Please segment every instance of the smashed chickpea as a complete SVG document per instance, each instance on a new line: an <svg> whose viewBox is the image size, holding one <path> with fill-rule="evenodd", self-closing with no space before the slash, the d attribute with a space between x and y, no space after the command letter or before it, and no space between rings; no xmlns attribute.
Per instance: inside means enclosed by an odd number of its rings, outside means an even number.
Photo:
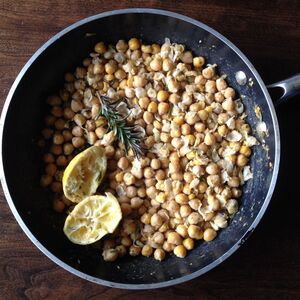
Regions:
<svg viewBox="0 0 300 300"><path fill-rule="evenodd" d="M108 160L107 182L102 191L111 192L118 198L124 218L115 233L104 242L103 257L105 261L114 261L125 254L151 256L160 261L166 257L166 252L172 252L179 257L185 257L188 251L193 249L196 240L212 241L217 235L218 230L227 226L230 218L238 209L238 199L241 195L241 185L252 176L248 164L252 152L251 147L257 144L256 139L249 135L249 126L246 122L241 100L237 99L234 89L228 85L224 76L219 76L215 65L206 65L204 57L194 56L181 44L171 44L167 38L163 45L145 45L135 37L127 41L119 40L115 46L106 46L102 41L96 44L93 52L83 62L83 66L76 68L75 72L65 74L65 85L59 93L48 98L46 102L50 105L49 114L45 116L45 127L42 132L44 143L38 143L48 149L44 155L45 171L41 178L40 185L54 192L53 209L60 213L67 209L72 209L72 203L62 195L61 180L63 171L70 160L78 153L90 145L100 145L105 147ZM128 115L126 121L131 125L135 124L143 128L145 144L148 150L138 159L131 150L126 154L123 146L108 128L107 121L100 114L100 103L95 92L115 100L126 96L126 103L121 103L118 109Z"/></svg>

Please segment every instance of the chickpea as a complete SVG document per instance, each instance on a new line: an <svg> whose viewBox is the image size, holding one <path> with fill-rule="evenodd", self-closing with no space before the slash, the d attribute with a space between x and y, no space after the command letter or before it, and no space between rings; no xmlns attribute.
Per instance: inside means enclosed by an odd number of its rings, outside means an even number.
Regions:
<svg viewBox="0 0 300 300"><path fill-rule="evenodd" d="M124 183L128 186L133 185L136 181L136 180L135 176L128 172L127 171L124 175L123 179Z"/></svg>
<svg viewBox="0 0 300 300"><path fill-rule="evenodd" d="M156 228L160 227L163 223L163 219L162 218L159 214L156 213L152 215L150 223L151 225L152 226Z"/></svg>
<svg viewBox="0 0 300 300"><path fill-rule="evenodd" d="M54 124L54 127L58 130L63 130L65 128L65 124L66 124L65 120L61 119L57 119Z"/></svg>
<svg viewBox="0 0 300 300"><path fill-rule="evenodd" d="M207 120L209 116L208 112L205 110L200 110L199 112L198 110L198 115L200 119L202 122Z"/></svg>
<svg viewBox="0 0 300 300"><path fill-rule="evenodd" d="M183 240L183 246L188 250L192 250L194 247L194 240L189 237Z"/></svg>
<svg viewBox="0 0 300 300"><path fill-rule="evenodd" d="M84 132L82 128L78 126L75 126L72 130L72 132L73 136L78 137L82 137Z"/></svg>
<svg viewBox="0 0 300 300"><path fill-rule="evenodd" d="M171 145L176 149L178 150L183 146L184 142L181 138L173 138L171 141Z"/></svg>
<svg viewBox="0 0 300 300"><path fill-rule="evenodd" d="M227 88L227 84L225 80L221 77L222 78L218 78L216 81L216 86L218 91L221 91Z"/></svg>
<svg viewBox="0 0 300 300"><path fill-rule="evenodd" d="M176 227L176 231L181 237L186 238L188 236L187 227L185 225L181 224L180 224Z"/></svg>
<svg viewBox="0 0 300 300"><path fill-rule="evenodd" d="M74 113L76 113L83 109L83 103L81 101L77 100L72 100L71 103L71 108Z"/></svg>
<svg viewBox="0 0 300 300"><path fill-rule="evenodd" d="M235 177L231 177L228 181L228 185L231 187L235 187L233 188L239 187L240 183L240 181L239 177L233 176Z"/></svg>
<svg viewBox="0 0 300 300"><path fill-rule="evenodd" d="M186 116L186 121L189 125L193 125L198 122L200 118L199 117L197 113L193 112L189 113L187 113Z"/></svg>
<svg viewBox="0 0 300 300"><path fill-rule="evenodd" d="M192 173L190 172L185 172L183 176L184 176L184 178L185 182L190 183L193 179L194 177Z"/></svg>
<svg viewBox="0 0 300 300"><path fill-rule="evenodd" d="M60 97L56 95L51 95L53 96L49 96L47 100L47 103L52 106L57 106L61 105L62 101Z"/></svg>
<svg viewBox="0 0 300 300"><path fill-rule="evenodd" d="M132 244L132 240L129 238L131 237L125 236L123 238L122 236L121 243L122 245L126 247L130 247Z"/></svg>
<svg viewBox="0 0 300 300"><path fill-rule="evenodd" d="M53 126L56 120L56 119L57 118L52 115L48 115L46 116L44 121L46 126Z"/></svg>
<svg viewBox="0 0 300 300"><path fill-rule="evenodd" d="M167 58L163 59L162 67L163 71L167 72L173 69L174 69L174 64L171 59Z"/></svg>
<svg viewBox="0 0 300 300"><path fill-rule="evenodd" d="M155 170L157 170L161 167L161 163L160 160L155 158L156 159L152 159L150 165L151 168ZM152 175L151 177L153 177Z"/></svg>
<svg viewBox="0 0 300 300"><path fill-rule="evenodd" d="M207 80L208 79L205 79L203 75L197 75L195 78L194 84L195 83L198 87L200 89L204 86Z"/></svg>
<svg viewBox="0 0 300 300"><path fill-rule="evenodd" d="M143 115L143 118L146 123L147 124L151 124L153 122L154 118L153 114L151 112L147 111L145 111Z"/></svg>
<svg viewBox="0 0 300 300"><path fill-rule="evenodd" d="M238 209L238 204L237 200L233 199L230 199L226 204L226 208L228 212L228 213L232 215L236 213Z"/></svg>
<svg viewBox="0 0 300 300"><path fill-rule="evenodd" d="M68 163L67 158L63 155L61 155L57 157L56 162L57 166L60 166L65 167Z"/></svg>
<svg viewBox="0 0 300 300"><path fill-rule="evenodd" d="M153 241L157 244L162 245L164 243L165 239L164 234L160 232L155 232L152 238Z"/></svg>
<svg viewBox="0 0 300 300"><path fill-rule="evenodd" d="M147 166L144 170L144 177L147 179L153 178L155 176L155 172L152 168L148 167Z"/></svg>
<svg viewBox="0 0 300 300"><path fill-rule="evenodd" d="M153 59L150 63L150 68L154 71L161 71L162 69L162 60L160 58L157 58Z"/></svg>
<svg viewBox="0 0 300 300"><path fill-rule="evenodd" d="M224 101L224 95L220 92L216 92L218 93L215 93L214 97L216 102L221 103Z"/></svg>
<svg viewBox="0 0 300 300"><path fill-rule="evenodd" d="M155 259L160 261L164 260L165 256L165 251L163 249L159 248L157 248L154 252L154 257Z"/></svg>
<svg viewBox="0 0 300 300"><path fill-rule="evenodd" d="M128 168L130 164L130 163L126 157L121 157L118 162L118 167L122 170L124 170Z"/></svg>
<svg viewBox="0 0 300 300"><path fill-rule="evenodd" d="M163 102L168 100L169 96L169 93L167 91L163 90L159 90L157 94L157 99L159 102Z"/></svg>
<svg viewBox="0 0 300 300"><path fill-rule="evenodd" d="M125 246L124 245L120 245L115 248L117 250L119 258L120 257L121 257L125 256L127 251Z"/></svg>
<svg viewBox="0 0 300 300"><path fill-rule="evenodd" d="M103 127L100 127L96 128L95 132L98 138L101 139L102 139L107 132L107 131L108 130Z"/></svg>
<svg viewBox="0 0 300 300"><path fill-rule="evenodd" d="M141 45L141 48L142 52L149 54L153 53L152 52L152 46L150 45Z"/></svg>
<svg viewBox="0 0 300 300"><path fill-rule="evenodd" d="M62 117L63 115L63 110L62 108L58 106L54 106L51 110L52 115L56 117Z"/></svg>
<svg viewBox="0 0 300 300"><path fill-rule="evenodd" d="M229 131L226 125L222 125L218 127L218 135L219 133L221 137L225 137L228 133Z"/></svg>
<svg viewBox="0 0 300 300"><path fill-rule="evenodd" d="M53 179L51 178L53 177L47 174L46 175L42 175L40 182L40 185L43 187L47 187L51 184Z"/></svg>
<svg viewBox="0 0 300 300"><path fill-rule="evenodd" d="M129 198L134 198L137 194L137 188L134 186L127 186L126 189L126 196Z"/></svg>
<svg viewBox="0 0 300 300"><path fill-rule="evenodd" d="M197 132L201 133L205 131L206 127L204 123L198 122L196 123L195 123L194 127Z"/></svg>
<svg viewBox="0 0 300 300"><path fill-rule="evenodd" d="M215 69L212 67L210 66L202 70L202 74L205 79L211 79L214 75L215 77Z"/></svg>
<svg viewBox="0 0 300 300"><path fill-rule="evenodd" d="M208 164L206 168L206 172L210 175L215 175L219 173L219 168L217 164L212 162Z"/></svg>
<svg viewBox="0 0 300 300"><path fill-rule="evenodd" d="M161 180L165 179L166 175L165 171L161 169L157 171L155 177L156 180Z"/></svg>
<svg viewBox="0 0 300 300"><path fill-rule="evenodd" d="M104 261L112 262L116 260L118 257L118 251L115 249L107 249L105 250L104 250L102 254Z"/></svg>
<svg viewBox="0 0 300 300"><path fill-rule="evenodd" d="M251 148L247 146L243 145L240 149L240 153L247 157L250 157L251 153Z"/></svg>
<svg viewBox="0 0 300 300"><path fill-rule="evenodd" d="M211 133L207 133L204 138L204 143L208 146L214 145L216 143L216 139L214 135Z"/></svg>
<svg viewBox="0 0 300 300"><path fill-rule="evenodd" d="M175 196L175 200L178 204L182 205L183 204L187 204L189 199L188 200L188 196L187 195L183 193L180 193Z"/></svg>
<svg viewBox="0 0 300 300"><path fill-rule="evenodd" d="M203 238L203 232L199 226L195 225L194 226L193 224L188 227L188 234L190 238L198 240Z"/></svg>
<svg viewBox="0 0 300 300"><path fill-rule="evenodd" d="M150 102L147 108L148 112L152 113L156 113L158 110L158 104L156 102L152 101L153 102Z"/></svg>
<svg viewBox="0 0 300 300"><path fill-rule="evenodd" d="M140 161L141 163L141 167L143 168L149 166L151 161L149 158L150 157L142 157Z"/></svg>
<svg viewBox="0 0 300 300"><path fill-rule="evenodd" d="M58 193L62 192L62 186L61 182L56 182L58 181L54 182L51 184L51 189L54 193Z"/></svg>
<svg viewBox="0 0 300 300"><path fill-rule="evenodd" d="M94 51L100 54L103 54L107 51L106 48L105 44L102 42L100 42L96 44L94 48Z"/></svg>
<svg viewBox="0 0 300 300"><path fill-rule="evenodd" d="M219 186L221 183L221 179L219 175L209 175L207 178L207 182L209 186L214 187Z"/></svg>
<svg viewBox="0 0 300 300"><path fill-rule="evenodd" d="M72 139L72 143L75 148L79 148L83 147L85 143L85 139L81 137L75 137L73 138Z"/></svg>
<svg viewBox="0 0 300 300"><path fill-rule="evenodd" d="M201 216L198 212L192 212L187 218L187 220L189 224L193 224L195 225L202 221L203 220Z"/></svg>
<svg viewBox="0 0 300 300"><path fill-rule="evenodd" d="M76 114L73 119L75 123L79 126L83 126L85 124L86 120L86 119L83 115L79 114Z"/></svg>
<svg viewBox="0 0 300 300"><path fill-rule="evenodd" d="M43 161L46 163L52 163L54 162L54 158L53 154L49 153L46 153L43 158Z"/></svg>
<svg viewBox="0 0 300 300"><path fill-rule="evenodd" d="M53 154L58 155L62 154L62 146L60 145L52 145L50 149L50 152Z"/></svg>
<svg viewBox="0 0 300 300"><path fill-rule="evenodd" d="M111 249L115 247L116 245L115 241L112 239L107 239L109 240L105 240L104 243L103 250Z"/></svg>
<svg viewBox="0 0 300 300"><path fill-rule="evenodd" d="M169 172L172 173L177 173L181 171L181 167L179 161L174 161L170 163L169 166Z"/></svg>
<svg viewBox="0 0 300 300"><path fill-rule="evenodd" d="M149 225L151 221L151 214L147 213L145 213L141 216L140 221L143 223Z"/></svg>
<svg viewBox="0 0 300 300"><path fill-rule="evenodd" d="M178 245L182 244L182 240L181 236L176 232L172 231L167 235L167 242L171 244Z"/></svg>
<svg viewBox="0 0 300 300"><path fill-rule="evenodd" d="M163 245L163 250L167 252L169 252L173 251L173 250L175 247L175 245L167 242L166 240Z"/></svg>
<svg viewBox="0 0 300 300"><path fill-rule="evenodd" d="M180 208L180 214L182 218L186 218L187 217L191 214L192 210L191 209L188 205L181 205Z"/></svg>
<svg viewBox="0 0 300 300"><path fill-rule="evenodd" d="M140 255L142 249L140 249L142 248L135 245L131 245L129 249L129 255L132 256L136 256Z"/></svg>
<svg viewBox="0 0 300 300"><path fill-rule="evenodd" d="M207 80L207 82L205 84L205 90L207 93L211 93L212 94L216 92L217 90L216 86L216 82L213 80Z"/></svg>
<svg viewBox="0 0 300 300"><path fill-rule="evenodd" d="M120 182L119 183L123 181L123 179L124 173L122 172L120 172L116 174L115 177L116 182Z"/></svg>
<svg viewBox="0 0 300 300"><path fill-rule="evenodd" d="M65 206L64 202L59 199L55 199L53 202L53 208L56 212L61 213L62 213L65 207Z"/></svg>
<svg viewBox="0 0 300 300"><path fill-rule="evenodd" d="M65 119L70 120L74 117L75 114L71 108L67 107L66 107L63 112L63 114L65 118Z"/></svg>
<svg viewBox="0 0 300 300"><path fill-rule="evenodd" d="M215 238L217 234L215 230L211 228L207 228L207 230L206 228L203 234L203 239L206 241L212 241L214 238L215 240Z"/></svg>
<svg viewBox="0 0 300 300"><path fill-rule="evenodd" d="M150 101L148 97L141 97L139 100L139 106L143 109L147 109L148 105L149 105Z"/></svg>
<svg viewBox="0 0 300 300"><path fill-rule="evenodd" d="M105 70L105 68L103 64L97 63L96 63L93 68L93 72L95 75L99 74L103 74Z"/></svg>
<svg viewBox="0 0 300 300"><path fill-rule="evenodd" d="M131 38L128 42L129 49L135 51L133 50L137 50L139 49L141 45L140 41L136 38Z"/></svg>
<svg viewBox="0 0 300 300"><path fill-rule="evenodd" d="M110 75L114 74L117 70L118 67L117 66L116 62L112 60L109 61L109 62L104 65L105 71L106 73Z"/></svg>
<svg viewBox="0 0 300 300"><path fill-rule="evenodd" d="M64 142L69 142L71 141L73 136L70 130L63 130L62 133L64 140Z"/></svg>
<svg viewBox="0 0 300 300"><path fill-rule="evenodd" d="M137 195L141 198L147 197L146 196L146 189L143 187L141 187L137 189Z"/></svg>
<svg viewBox="0 0 300 300"><path fill-rule="evenodd" d="M235 108L235 104L233 100L231 99L233 98L227 98L222 104L223 109L227 111L233 111Z"/></svg>
<svg viewBox="0 0 300 300"><path fill-rule="evenodd" d="M172 93L169 97L169 102L173 104L177 104L179 103L181 99L179 95L175 93Z"/></svg>
<svg viewBox="0 0 300 300"><path fill-rule="evenodd" d="M183 245L179 245L175 247L173 251L176 256L182 258L184 258L185 257L187 253L186 249Z"/></svg>
<svg viewBox="0 0 300 300"><path fill-rule="evenodd" d="M164 115L168 113L170 109L170 105L167 103L161 102L163 103L159 103L158 106L158 111L159 115Z"/></svg>
<svg viewBox="0 0 300 300"><path fill-rule="evenodd" d="M205 61L204 57L200 57L202 56L198 57L194 57L193 60L193 64L195 68L200 68L204 65Z"/></svg>
<svg viewBox="0 0 300 300"><path fill-rule="evenodd" d="M188 124L185 124L181 125L181 133L184 135L189 135L191 132L191 126Z"/></svg>
<svg viewBox="0 0 300 300"><path fill-rule="evenodd" d="M237 166L242 167L246 166L249 160L245 155L241 154L240 153L237 157L237 161L236 162Z"/></svg>
<svg viewBox="0 0 300 300"><path fill-rule="evenodd" d="M224 91L224 97L226 98L230 98L234 99L235 97L235 92L233 88L229 87L227 87Z"/></svg>
<svg viewBox="0 0 300 300"><path fill-rule="evenodd" d="M121 203L121 209L123 216L129 216L127 215L131 214L132 210L131 205L128 203Z"/></svg>
<svg viewBox="0 0 300 300"><path fill-rule="evenodd" d="M116 45L116 47L117 51L121 52L125 52L128 48L128 44L123 40L119 40Z"/></svg>
<svg viewBox="0 0 300 300"><path fill-rule="evenodd" d="M149 186L148 188L147 186L146 192L147 196L151 199L155 199L158 193L158 191L155 186Z"/></svg>
<svg viewBox="0 0 300 300"><path fill-rule="evenodd" d="M141 252L143 256L149 257L151 256L153 252L153 248L149 245L144 245Z"/></svg>
<svg viewBox="0 0 300 300"><path fill-rule="evenodd" d="M209 206L210 210L215 211L219 210L220 208L220 203L218 199L214 196L212 195L208 195L207 200L207 202Z"/></svg>

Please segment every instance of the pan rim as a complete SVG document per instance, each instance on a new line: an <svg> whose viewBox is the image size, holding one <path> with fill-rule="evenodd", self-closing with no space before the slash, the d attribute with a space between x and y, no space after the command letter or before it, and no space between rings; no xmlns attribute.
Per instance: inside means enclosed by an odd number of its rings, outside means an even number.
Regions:
<svg viewBox="0 0 300 300"><path fill-rule="evenodd" d="M268 206L275 188L279 169L280 155L280 138L278 121L273 103L265 85L260 76L252 64L244 54L231 42L220 33L203 23L187 16L169 11L165 10L148 8L129 8L127 9L121 9L103 12L80 20L70 25L53 36L36 51L23 67L15 80L6 98L1 115L0 122L0 177L5 197L12 212L18 223L29 239L33 242L36 247L55 263L71 273L77 276L92 282L109 287L134 290L140 290L162 288L185 282L200 276L219 265L236 251L244 241L247 234L255 229L265 212ZM157 283L141 284L126 284L104 280L84 273L72 267L61 260L53 254L40 243L26 225L19 214L10 195L8 186L5 177L2 148L3 146L3 137L5 121L9 106L18 85L27 71L35 60L42 54L42 52L62 36L82 25L95 20L114 15L131 14L140 14L140 13L166 16L181 20L190 23L207 31L222 41L236 53L248 66L257 80L267 102L273 122L275 145L275 152L274 165L271 183L263 204L255 219L244 236L239 239L229 250L216 260L199 270L187 275L173 279Z"/></svg>

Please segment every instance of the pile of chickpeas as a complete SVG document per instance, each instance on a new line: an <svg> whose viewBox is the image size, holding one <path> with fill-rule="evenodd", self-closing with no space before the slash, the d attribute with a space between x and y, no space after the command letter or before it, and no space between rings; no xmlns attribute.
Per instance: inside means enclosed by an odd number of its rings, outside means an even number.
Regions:
<svg viewBox="0 0 300 300"><path fill-rule="evenodd" d="M103 256L105 261L114 261L127 253L132 256L142 255L148 257L152 256L157 260L162 261L168 253L173 252L177 257L184 258L195 246L195 242L201 240L209 242L215 239L219 229L227 227L230 217L237 212L243 177L243 170L247 168L252 146L246 141L251 129L246 122L241 101L236 98L235 90L230 87L224 77L217 74L216 65L207 65L203 56L195 56L181 44L171 44L168 40L162 45L143 45L139 39L133 38L128 41L120 40L113 46L107 47L102 41L96 44L93 51L74 72L65 74L65 84L58 94L51 96L47 99L50 109L45 118L45 127L42 131L43 139L39 140L39 145L47 149L44 156L45 172L40 181L42 187L49 188L53 191L53 209L60 213L72 209L73 205L62 193L62 175L70 160L78 153L90 145L98 145L104 147L108 162L105 191L113 193L117 198L121 207L123 218L117 230L103 242ZM126 106L129 113L127 120L128 124L135 124L144 129L144 143L147 150L142 157L136 159L132 150L125 154L124 147L108 127L107 120L100 115L101 107L96 93L107 96L113 99L126 98Z"/></svg>

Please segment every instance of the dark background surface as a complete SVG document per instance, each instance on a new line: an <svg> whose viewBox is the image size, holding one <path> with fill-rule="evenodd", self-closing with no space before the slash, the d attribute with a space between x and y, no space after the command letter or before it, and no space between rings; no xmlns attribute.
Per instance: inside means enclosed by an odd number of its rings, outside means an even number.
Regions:
<svg viewBox="0 0 300 300"><path fill-rule="evenodd" d="M300 237L298 227L300 219L299 160L299 130L300 96L277 108L282 143L282 151L280 173L276 189L269 207L262 221L250 239L231 257L215 269L201 277L177 286L151 291L128 291L101 287L78 278L57 266L48 259L29 241L16 222L6 202L1 189L0 194L0 299L129 299L136 297L144 299L300 299ZM82 18L107 10L130 7L149 7L167 9L198 19L222 33L241 49L252 62L266 83L269 83L299 72L300 64L300 6L298 1L139 1L51 1L7 1L0 1L0 100L1 110L10 87L21 68L35 51L53 35L65 27Z"/></svg>

